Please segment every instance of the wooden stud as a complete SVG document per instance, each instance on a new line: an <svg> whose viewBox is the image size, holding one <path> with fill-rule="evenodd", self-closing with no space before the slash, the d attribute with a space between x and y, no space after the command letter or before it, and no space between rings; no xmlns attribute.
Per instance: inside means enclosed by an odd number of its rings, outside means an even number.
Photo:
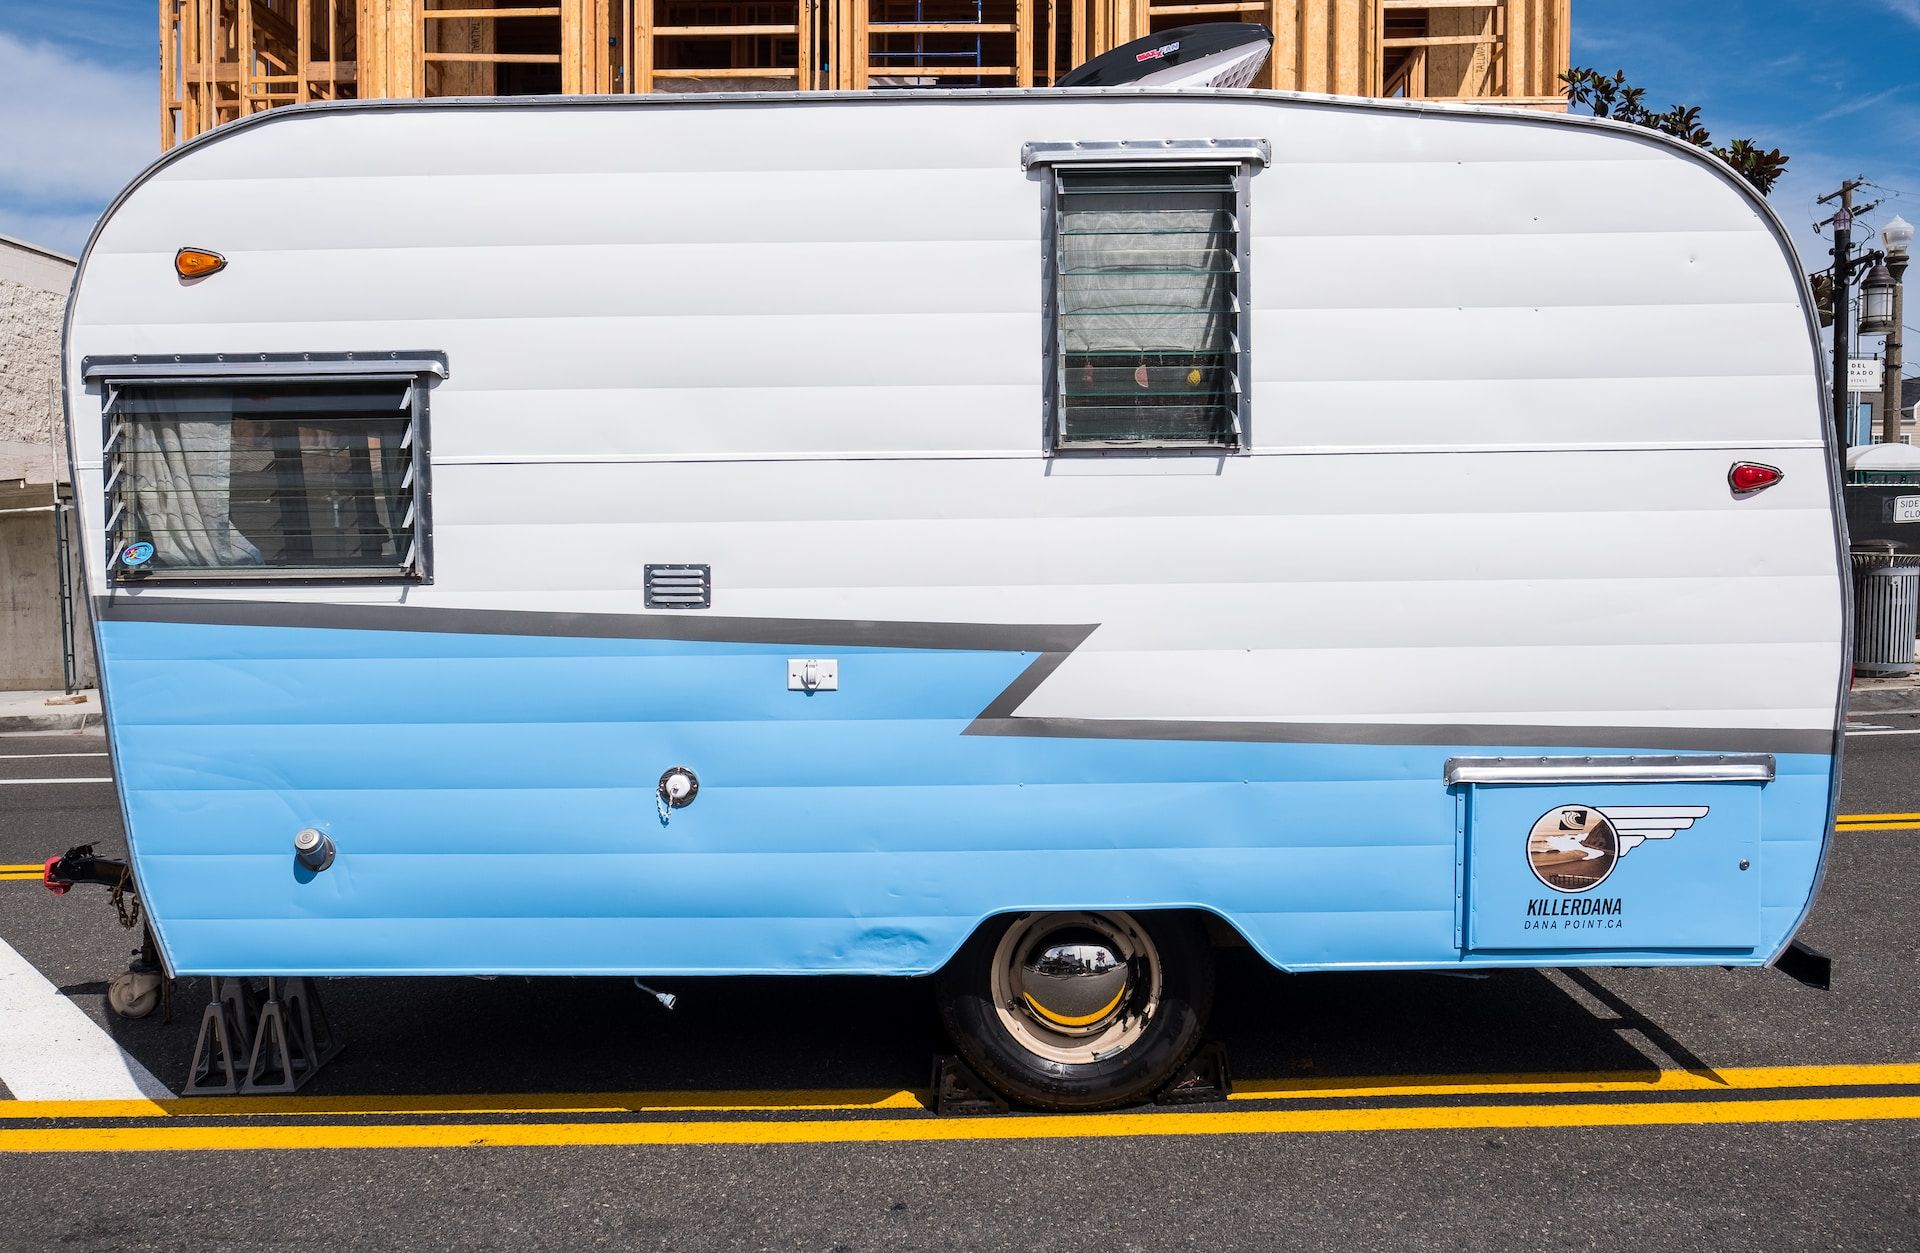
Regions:
<svg viewBox="0 0 1920 1253"><path fill-rule="evenodd" d="M1555 94L1562 99L1562 109L1566 108L1566 87L1560 76L1571 69L1571 0L1556 0L1556 11L1555 80L1552 86Z"/></svg>
<svg viewBox="0 0 1920 1253"><path fill-rule="evenodd" d="M851 34L855 53L849 65L853 78L850 86L857 90L868 90L870 85L871 56L872 42L868 28L871 17L871 0L849 0L853 18Z"/></svg>
<svg viewBox="0 0 1920 1253"><path fill-rule="evenodd" d="M1337 0L1332 17L1333 61L1331 90L1342 95L1364 95L1371 74L1363 68L1366 36L1362 23L1362 5L1371 10L1373 0Z"/></svg>
<svg viewBox="0 0 1920 1253"><path fill-rule="evenodd" d="M296 69L295 98L297 102L308 102L311 98L311 85L310 80L312 55L311 33L312 5L296 1L293 19L296 30L295 65Z"/></svg>
<svg viewBox="0 0 1920 1253"><path fill-rule="evenodd" d="M1299 42L1299 0L1273 0L1269 25L1275 39L1268 66L1263 69L1258 84L1280 90L1296 90L1299 80L1300 47Z"/></svg>
<svg viewBox="0 0 1920 1253"><path fill-rule="evenodd" d="M796 56L795 75L796 90L804 91L812 89L813 61L811 42L813 37L811 0L795 0L795 19Z"/></svg>
<svg viewBox="0 0 1920 1253"><path fill-rule="evenodd" d="M650 94L655 88L655 38L653 32L656 0L635 0L634 54L635 58L635 73L633 91Z"/></svg>
<svg viewBox="0 0 1920 1253"><path fill-rule="evenodd" d="M161 0L159 6L159 44L161 127L160 146L162 151L169 149L174 141L172 86L174 79L174 16L177 9L177 0Z"/></svg>
<svg viewBox="0 0 1920 1253"><path fill-rule="evenodd" d="M1531 94L1530 86L1532 78L1529 56L1531 44L1530 0L1516 0L1506 8L1508 24L1504 42L1507 66L1506 97L1523 97Z"/></svg>
<svg viewBox="0 0 1920 1253"><path fill-rule="evenodd" d="M1323 92L1330 90L1329 19L1330 0L1300 0L1299 50L1299 88L1304 91Z"/></svg>
<svg viewBox="0 0 1920 1253"><path fill-rule="evenodd" d="M237 0L237 63L240 68L238 83L239 100L237 116L245 116L253 111L256 83L256 55L252 0Z"/></svg>
<svg viewBox="0 0 1920 1253"><path fill-rule="evenodd" d="M563 94L581 94L585 75L583 38L584 12L583 0L563 0L560 17L560 89Z"/></svg>
<svg viewBox="0 0 1920 1253"><path fill-rule="evenodd" d="M1042 71L1046 85L1052 86L1059 77L1058 59L1059 51L1058 28L1058 0L1046 0L1045 31L1045 42L1043 48L1043 64Z"/></svg>

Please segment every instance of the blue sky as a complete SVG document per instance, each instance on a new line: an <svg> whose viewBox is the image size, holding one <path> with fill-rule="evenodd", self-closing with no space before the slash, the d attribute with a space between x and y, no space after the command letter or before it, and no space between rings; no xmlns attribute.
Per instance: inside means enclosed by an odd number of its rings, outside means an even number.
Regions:
<svg viewBox="0 0 1920 1253"><path fill-rule="evenodd" d="M1624 68L1630 79L1649 89L1649 105L1696 104L1717 142L1744 136L1787 152L1793 163L1770 199L1794 235L1809 270L1828 266L1830 239L1816 238L1810 225L1832 213L1814 202L1846 178L1865 177L1882 186L1865 191L1858 203L1884 198L1885 206L1864 221L1876 229L1897 212L1920 224L1920 0L1723 0L1717 4L1668 0L1574 0L1574 61L1610 73Z"/></svg>
<svg viewBox="0 0 1920 1253"><path fill-rule="evenodd" d="M1810 225L1819 217L1812 200L1848 176L1864 176L1894 191L1872 226L1898 211L1920 223L1920 0L1585 0L1574 0L1574 61L1608 71L1621 68L1650 91L1651 102L1701 104L1704 122L1722 139L1745 136L1788 151L1793 167L1772 197L1812 268L1826 264ZM153 156L158 146L156 0L0 0L0 191L0 231L70 253L77 252L105 202Z"/></svg>

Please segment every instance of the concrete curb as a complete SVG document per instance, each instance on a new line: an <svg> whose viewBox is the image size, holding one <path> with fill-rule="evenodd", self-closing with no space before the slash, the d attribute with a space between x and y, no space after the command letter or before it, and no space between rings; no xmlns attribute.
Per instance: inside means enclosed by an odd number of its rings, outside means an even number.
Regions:
<svg viewBox="0 0 1920 1253"><path fill-rule="evenodd" d="M56 711L50 710L46 713L0 715L0 734L31 732L67 731L93 728L102 724L102 716L98 706L88 708Z"/></svg>
<svg viewBox="0 0 1920 1253"><path fill-rule="evenodd" d="M102 705L97 691L90 689L81 691L79 701L69 704L63 693L57 690L0 692L0 734L73 731L99 727L102 722Z"/></svg>

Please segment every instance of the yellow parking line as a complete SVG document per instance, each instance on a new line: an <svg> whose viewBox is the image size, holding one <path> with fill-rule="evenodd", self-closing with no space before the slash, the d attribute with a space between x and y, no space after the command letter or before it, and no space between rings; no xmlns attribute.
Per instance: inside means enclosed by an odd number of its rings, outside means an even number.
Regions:
<svg viewBox="0 0 1920 1253"><path fill-rule="evenodd" d="M1360 1078L1309 1078L1236 1080L1231 1101L1449 1095L1631 1093L1686 1091L1729 1091L1797 1088L1920 1085L1920 1064L1877 1064L1873 1065L1724 1068L1702 1073L1682 1070L1652 1070L1638 1075L1628 1072L1594 1072L1497 1075L1442 1075Z"/></svg>
<svg viewBox="0 0 1920 1253"><path fill-rule="evenodd" d="M282 1097L219 1097L107 1100L0 1101L0 1121L63 1118L172 1119L245 1116L310 1117L528 1114L575 1117L586 1114L729 1112L846 1112L920 1109L926 1106L925 1095L907 1089L668 1091L608 1093L448 1094L414 1096ZM1704 1073L1674 1070L1557 1073L1378 1076L1238 1080L1232 1101L1454 1095L1530 1095L1715 1091L1920 1085L1920 1064L1893 1064L1726 1068Z"/></svg>
<svg viewBox="0 0 1920 1253"><path fill-rule="evenodd" d="M203 1097L162 1100L94 1100L0 1101L0 1121L54 1118L121 1118L166 1119L220 1116L320 1116L491 1115L517 1113L570 1116L594 1114L696 1112L846 1112L926 1108L920 1093L897 1089L854 1089L850 1090L674 1091L623 1093L547 1093L306 1098L294 1097Z"/></svg>
<svg viewBox="0 0 1920 1253"><path fill-rule="evenodd" d="M1893 831L1920 830L1920 822L1904 823L1843 823L1836 825L1836 832Z"/></svg>
<svg viewBox="0 0 1920 1253"><path fill-rule="evenodd" d="M37 875L44 869L44 863L31 863L29 864L0 864L0 874L32 872Z"/></svg>
<svg viewBox="0 0 1920 1253"><path fill-rule="evenodd" d="M1920 813L1884 813L1880 814L1839 814L1837 821L1841 823L1849 823L1873 821L1920 821Z"/></svg>
<svg viewBox="0 0 1920 1253"><path fill-rule="evenodd" d="M1920 1119L1920 1096L1770 1100L1321 1110L1299 1109L1232 1112L1008 1116L948 1118L658 1122L166 1126L0 1130L0 1152L35 1153L437 1148L527 1146L653 1146L865 1143L1155 1137L1457 1129L1502 1129L1776 1123Z"/></svg>

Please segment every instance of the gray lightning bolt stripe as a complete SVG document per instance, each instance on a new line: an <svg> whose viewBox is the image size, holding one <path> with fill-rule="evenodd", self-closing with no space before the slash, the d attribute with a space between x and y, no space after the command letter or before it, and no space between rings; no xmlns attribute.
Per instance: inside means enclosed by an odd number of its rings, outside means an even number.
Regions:
<svg viewBox="0 0 1920 1253"><path fill-rule="evenodd" d="M963 733L970 736L1268 743L1595 749L1830 754L1834 743L1830 730L1368 722L1313 722L1052 717L1022 716L1016 710L1097 628L1098 624L1014 624L724 616L697 612L629 614L307 602L201 599L121 592L93 599L98 622L140 622L610 639L658 639L701 642L1035 653L1034 660L975 716Z"/></svg>

